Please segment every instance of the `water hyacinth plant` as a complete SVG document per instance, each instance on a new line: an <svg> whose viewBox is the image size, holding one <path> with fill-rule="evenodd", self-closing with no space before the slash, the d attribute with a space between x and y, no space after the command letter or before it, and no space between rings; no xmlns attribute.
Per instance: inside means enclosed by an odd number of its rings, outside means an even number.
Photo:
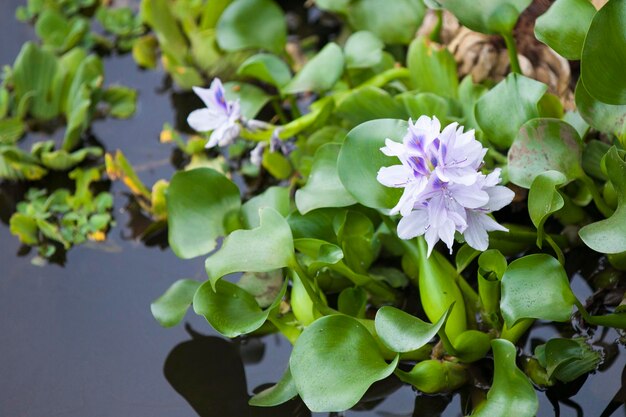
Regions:
<svg viewBox="0 0 626 417"><path fill-rule="evenodd" d="M208 281L179 280L152 304L153 315L166 327L181 322L189 305L225 337L254 336L278 331L294 345L282 380L249 400L255 406L276 406L299 396L312 411L342 411L357 405L373 383L394 376L427 394L454 392L463 386L476 394L465 413L480 416L535 416L539 404L532 384L545 388L566 383L596 369L601 357L585 338L554 338L518 367L516 347L536 319L570 323L575 306L584 327L603 325L624 329L626 321L621 309L592 310L573 294L565 267L568 253L582 246L607 255L616 269L626 248L621 232L624 163L623 126L607 122L626 115L624 98L604 90L599 79L584 69L595 65L585 61L587 44L602 36L599 22L626 23L626 11L618 0L611 0L599 13L582 6L579 19L590 24L588 34L572 28L566 14L558 12L569 0L560 0L536 23L537 38L558 52L576 40L583 71L574 102L549 84L523 75L513 33L518 18L531 1L488 1L475 8L464 2L376 1L316 2L316 7L345 21L346 34L338 43L328 42L299 66L285 53L284 26L272 26L263 45L252 32L237 25L267 4L270 21L277 10L273 1L236 1L226 7L217 23L217 43L224 53L251 53L228 84L214 77L208 89L193 87L207 107L191 112L187 123L203 135L212 153L232 161L224 172L202 167L175 174L166 194L170 245L178 256L189 259L215 251L205 261ZM508 50L508 63L497 79L480 84L468 76L459 81L455 56L434 41L446 38L444 16L480 33L501 35ZM476 378L476 370L486 358L494 362L487 393ZM419 37L413 37L429 6L438 25L421 27ZM259 121L259 113L269 102L272 116ZM439 239L448 247L443 253L436 248ZM580 236L559 233L566 229L579 231ZM540 53L551 53L545 45L536 44ZM242 271L240 280L224 277ZM257 171L244 169L247 164L261 166ZM521 222L513 213L528 213Z"/></svg>
<svg viewBox="0 0 626 417"><path fill-rule="evenodd" d="M588 0L557 0L548 8L530 0L482 0L479 5L459 0L366 0L289 2L272 0L141 0L139 13L100 11L99 18L131 52L138 66L168 73L174 100L186 101L174 125L164 125L159 141L176 146L177 173L146 188L122 152L104 156L108 178L122 180L158 227L167 228L169 247L179 257L195 263L202 256L207 280L179 279L151 304L152 315L166 328L180 324L190 308L225 338L253 338L276 332L294 345L280 381L250 398L250 405L268 408L301 399L312 412L341 412L369 400L373 384L398 380L427 395L463 393L463 415L534 417L540 408L536 390L569 388L610 359L610 352L594 334L599 326L621 333L625 329L626 211L626 88L622 72L626 57L626 1L610 0L600 8ZM66 170L104 152L76 148L103 101L110 113L133 114L135 97L125 89L103 89L99 60L83 49L73 52L51 38L42 47L28 44L0 86L0 122L11 126L0 133L0 173L25 172L15 178L39 179L46 168ZM33 243L52 240L68 245L105 232L112 221L108 193L99 204L72 205L74 195L33 192L11 222L13 232ZM23 121L59 117L67 124L62 155L48 147L29 153L14 145L26 129ZM602 265L587 282L594 294L588 301L577 298L570 282L592 257ZM537 320L554 325L561 334L521 354L528 333ZM50 78L24 79L26 57L57 69ZM40 209L57 200L63 203L53 220ZM20 13L30 20L45 14L33 3ZM92 48L95 36L76 37L81 48ZM83 227L77 237L62 227L76 223ZM67 7L68 18L81 22L74 7ZM69 207L85 212L72 218Z"/></svg>

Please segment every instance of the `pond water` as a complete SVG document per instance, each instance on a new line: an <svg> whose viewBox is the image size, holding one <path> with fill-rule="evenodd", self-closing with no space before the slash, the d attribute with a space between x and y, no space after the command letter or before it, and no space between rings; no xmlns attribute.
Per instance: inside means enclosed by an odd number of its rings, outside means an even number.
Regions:
<svg viewBox="0 0 626 417"><path fill-rule="evenodd" d="M0 191L0 416L42 417L177 416L229 417L256 416L311 416L303 404L295 401L276 409L251 408L247 404L248 396L260 385L275 382L281 375L290 351L289 342L277 336L234 342L218 337L203 319L191 314L186 319L187 325L163 330L152 317L149 306L171 283L180 278L205 279L203 259L185 261L177 259L159 238L147 245L134 237L146 226L147 220L128 207L129 198L122 183L110 184L115 200L114 214L117 225L110 231L107 242L86 244L69 250L63 264L36 266L30 262L35 253L25 253L17 239L9 233L8 218L15 196L24 191L22 187L2 182ZM163 122L176 123L178 96L164 86L163 72L137 70L130 56L106 58L105 63L106 83L120 83L140 89L138 112L133 119L98 121L92 127L93 136L109 151L121 149L138 170L142 180L149 184L173 174L172 146L159 144L158 137ZM614 398L623 403L626 353L621 347L611 366L590 376L578 392L560 405L560 416L624 416L626 412L623 407L609 405ZM395 380L378 387L371 397L379 399L342 415L351 417L398 416L461 416L461 397L457 394L444 412L448 397L419 397L407 386L400 387ZM23 42L33 37L33 29L14 20L14 9L21 1L3 0L0 9L0 63L12 63ZM540 417L557 414L547 394L540 393ZM527 341L547 338L559 330L552 327L537 326ZM582 279L577 279L574 288L582 299L592 292ZM611 331L604 339L610 345L618 336Z"/></svg>

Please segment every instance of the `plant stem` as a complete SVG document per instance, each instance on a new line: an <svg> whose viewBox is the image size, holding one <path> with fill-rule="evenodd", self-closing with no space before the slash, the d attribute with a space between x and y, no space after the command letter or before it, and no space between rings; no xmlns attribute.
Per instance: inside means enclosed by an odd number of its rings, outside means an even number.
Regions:
<svg viewBox="0 0 626 417"><path fill-rule="evenodd" d="M563 265L565 264L565 261L563 253L561 249L552 238L549 234L544 234L544 239L551 247L557 256L558 261Z"/></svg>
<svg viewBox="0 0 626 417"><path fill-rule="evenodd" d="M533 319L527 318L521 320L517 323L510 329L504 324L500 337L509 341L514 344L525 334L527 330L531 327L535 320Z"/></svg>
<svg viewBox="0 0 626 417"><path fill-rule="evenodd" d="M606 203L600 193L595 183L592 178L585 174L583 174L580 179L587 187L591 193L594 203L600 212L607 218L612 216L614 212Z"/></svg>
<svg viewBox="0 0 626 417"><path fill-rule="evenodd" d="M293 95L289 95L288 98L289 104L290 102L292 118L295 119L302 117L302 115L298 107L297 101L295 96Z"/></svg>
<svg viewBox="0 0 626 417"><path fill-rule="evenodd" d="M501 34L504 39L507 48L510 64L511 71L515 73L522 74L522 73L517 53L517 49L515 41L513 37L512 32L507 32Z"/></svg>
<svg viewBox="0 0 626 417"><path fill-rule="evenodd" d="M430 34L430 40L434 42L441 43L441 32L443 25L443 10L439 9L434 11L437 17L437 22L435 26Z"/></svg>
<svg viewBox="0 0 626 417"><path fill-rule="evenodd" d="M271 101L272 106L279 119L282 124L287 124L289 121L284 111L280 102L280 98L276 97L274 97Z"/></svg>
<svg viewBox="0 0 626 417"><path fill-rule="evenodd" d="M312 279L304 270L300 265L294 255L294 258L289 266L299 276L305 290L319 312L325 315L339 314L338 311L326 305L319 297L315 291L312 287L310 283Z"/></svg>
<svg viewBox="0 0 626 417"><path fill-rule="evenodd" d="M491 156L495 161L502 164L506 164L508 163L507 156L504 155L499 152L493 148L489 147L487 153L487 155Z"/></svg>

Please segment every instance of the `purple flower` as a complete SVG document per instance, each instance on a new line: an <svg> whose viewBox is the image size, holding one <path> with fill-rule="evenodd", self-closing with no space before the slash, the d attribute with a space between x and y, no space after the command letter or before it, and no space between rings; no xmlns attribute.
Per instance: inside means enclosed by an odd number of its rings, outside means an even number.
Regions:
<svg viewBox="0 0 626 417"><path fill-rule="evenodd" d="M217 145L221 146L225 146L231 143L238 137L240 130L240 123L241 115L239 101L227 101L225 97L225 92L221 81L215 77L209 89L197 87L193 87L194 92L198 95L205 104L206 108L195 110L189 114L187 121L190 126L196 131L200 132L213 131L205 147L210 148Z"/></svg>
<svg viewBox="0 0 626 417"><path fill-rule="evenodd" d="M391 209L390 214L399 213L403 216L398 225L398 236L403 239L424 235L427 242L430 255L435 244L442 239L451 251L455 232L463 233L469 245L479 250L486 250L488 246L488 231L506 230L487 214L500 209L512 201L514 193L506 187L497 185L500 181L500 169L484 176L480 171L487 150L475 139L473 130L466 132L456 123L450 124L440 132L440 122L434 117L421 116L415 123L409 122L409 127L402 144L386 139L382 152L389 156L397 156L401 164L379 169L377 180L387 187L405 188L397 205Z"/></svg>

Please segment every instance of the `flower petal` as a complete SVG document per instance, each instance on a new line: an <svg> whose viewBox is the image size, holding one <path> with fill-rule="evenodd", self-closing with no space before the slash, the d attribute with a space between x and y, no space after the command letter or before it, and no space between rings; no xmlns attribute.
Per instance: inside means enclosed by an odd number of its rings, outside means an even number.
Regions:
<svg viewBox="0 0 626 417"><path fill-rule="evenodd" d="M496 187L487 188L486 191L489 196L489 201L486 205L487 212L497 211L509 204L510 204L515 196L515 194L512 190L505 186L494 186Z"/></svg>
<svg viewBox="0 0 626 417"><path fill-rule="evenodd" d="M398 237L407 240L424 234L428 225L428 213L424 210L415 210L408 215L404 217L402 217L398 224L397 231Z"/></svg>
<svg viewBox="0 0 626 417"><path fill-rule="evenodd" d="M199 132L204 132L213 130L220 126L225 120L224 118L216 117L215 113L205 108L192 111L187 118L187 122L192 129Z"/></svg>
<svg viewBox="0 0 626 417"><path fill-rule="evenodd" d="M384 185L388 187L395 187L393 188L405 187L412 178L413 177L412 172L403 165L395 165L388 167L381 167L377 175L377 181Z"/></svg>

